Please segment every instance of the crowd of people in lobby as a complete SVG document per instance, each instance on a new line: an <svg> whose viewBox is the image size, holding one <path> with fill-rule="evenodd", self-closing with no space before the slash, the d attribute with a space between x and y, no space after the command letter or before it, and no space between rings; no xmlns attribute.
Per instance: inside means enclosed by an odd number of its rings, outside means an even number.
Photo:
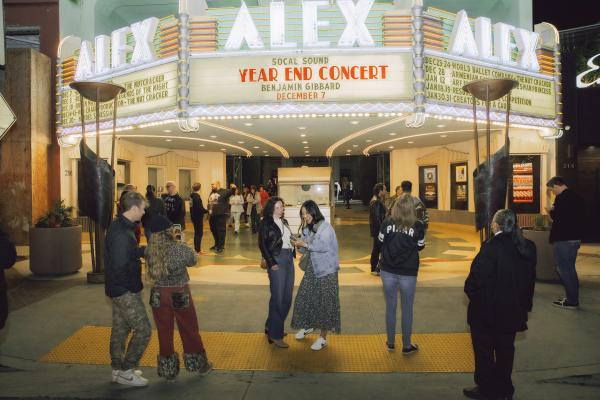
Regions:
<svg viewBox="0 0 600 400"><path fill-rule="evenodd" d="M148 281L152 284L149 301L159 338L158 375L173 381L179 372L179 357L173 345L175 321L183 344L185 369L205 375L213 368L202 341L189 284L188 267L196 265L201 249L203 222L207 213L214 240L213 248L217 254L224 250L227 223L231 212L234 232L238 233L243 214L252 231L258 235L258 247L270 284L270 298L264 330L268 342L279 348L289 348L283 326L292 309L291 327L296 330L295 339L302 340L314 330L320 331L310 349L318 352L328 346L328 332L341 333L341 313L338 276L340 265L338 243L335 231L314 201L305 201L300 208L301 228L293 233L285 217L285 203L283 199L254 186L241 190L232 183L227 190L214 181L205 209L200 193L201 184L194 184L191 196L191 218L195 232L193 249L184 241L185 221L185 205L173 182L167 182L167 195L157 197L153 186L148 186L145 198L130 184L120 197L118 214L109 227L106 238L105 293L112 301L112 326L110 346L113 383L144 387L149 382L136 367L151 338L151 326L144 307L141 257L145 259ZM496 211L491 221L491 237L483 243L472 264L463 289L469 300L467 316L475 359L475 387L462 390L465 396L476 399L511 399L514 392L511 376L514 358L516 333L527 329L528 314L532 309L536 269L536 248L533 242L524 238L518 225L516 215L510 208ZM397 303L400 292L402 355L409 356L419 351L419 346L411 341L414 301L420 264L419 253L424 247L429 223L428 213L421 200L411 194L412 182L404 181L389 198L384 183L375 184L369 207L369 227L373 242L370 261L372 274L381 278L386 306L387 351L395 351ZM572 310L579 308L579 286L575 262L581 239L576 212L583 206L583 199L566 185L564 179L554 176L546 185L556 196L554 206L547 210L553 220L550 240L554 247L557 270L565 287L566 297L552 303L556 307ZM4 234L0 234L0 290L0 329L6 320L6 292L3 269L12 267L16 259L15 248ZM304 273L294 300L295 257L299 258L298 266ZM140 247L141 223L149 245Z"/></svg>

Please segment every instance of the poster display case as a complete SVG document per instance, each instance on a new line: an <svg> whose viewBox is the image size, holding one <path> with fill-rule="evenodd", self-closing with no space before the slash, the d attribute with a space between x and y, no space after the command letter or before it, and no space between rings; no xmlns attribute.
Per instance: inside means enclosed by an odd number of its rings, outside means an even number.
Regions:
<svg viewBox="0 0 600 400"><path fill-rule="evenodd" d="M518 213L540 213L540 155L512 155L510 161L510 166L512 170L512 183L509 189L509 207Z"/></svg>
<svg viewBox="0 0 600 400"><path fill-rule="evenodd" d="M312 200L316 202L321 212L327 221L331 223L331 202L332 196L331 173L331 167L299 167L297 168L278 168L278 184L279 196L285 201L285 216L290 226L292 233L296 233L301 224L300 213L300 209L303 202L307 200Z"/></svg>
<svg viewBox="0 0 600 400"><path fill-rule="evenodd" d="M437 166L419 166L419 196L427 208L438 209L438 179Z"/></svg>
<svg viewBox="0 0 600 400"><path fill-rule="evenodd" d="M462 210L468 210L468 167L467 163L456 163L451 165L451 209Z"/></svg>

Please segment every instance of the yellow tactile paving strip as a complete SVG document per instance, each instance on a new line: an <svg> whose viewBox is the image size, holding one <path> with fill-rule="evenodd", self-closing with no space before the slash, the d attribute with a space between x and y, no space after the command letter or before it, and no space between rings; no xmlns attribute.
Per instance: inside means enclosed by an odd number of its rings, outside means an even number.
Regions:
<svg viewBox="0 0 600 400"><path fill-rule="evenodd" d="M329 344L327 348L318 352L310 351L310 346L316 335L311 335L302 341L296 341L292 335L288 336L289 349L280 349L268 344L263 333L202 332L202 337L210 359L214 364L216 369L227 370L246 370L300 372L357 372L370 373L393 372L474 372L474 363L469 333L436 333L414 334L412 341L419 344L420 351L410 356L403 356L399 350L393 353L386 351L384 334L359 335L331 335L328 339ZM41 362L56 363L110 365L109 348L110 327L84 326L40 359ZM141 366L155 367L158 350L158 339L154 331L149 346L141 361ZM178 352L182 354L180 338L176 334L175 345ZM401 339L398 335L396 342L401 344Z"/></svg>

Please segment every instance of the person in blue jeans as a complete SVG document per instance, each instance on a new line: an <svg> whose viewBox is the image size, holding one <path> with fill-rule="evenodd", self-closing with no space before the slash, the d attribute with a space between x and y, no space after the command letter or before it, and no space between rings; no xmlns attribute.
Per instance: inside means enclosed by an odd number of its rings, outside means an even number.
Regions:
<svg viewBox="0 0 600 400"><path fill-rule="evenodd" d="M547 182L547 186L556 197L552 208L547 210L553 221L549 239L553 246L554 257L558 267L558 272L565 288L566 297L553 302L554 306L565 309L576 310L579 306L579 283L576 268L576 260L582 237L582 213L585 209L584 200L579 194L568 188L564 179L556 175Z"/></svg>
<svg viewBox="0 0 600 400"><path fill-rule="evenodd" d="M419 251L424 248L425 226L417 218L411 195L403 194L399 199L395 201L390 214L382 223L378 238L382 245L380 262L382 279L386 303L386 313L387 347L389 351L395 351L396 314L398 295L398 289L400 294L402 318L401 322L402 332L402 355L409 355L419 350L417 344L411 343L413 312L413 307L419 263Z"/></svg>
<svg viewBox="0 0 600 400"><path fill-rule="evenodd" d="M269 342L280 348L287 348L290 346L283 340L284 334L284 323L291 307L294 281L294 269L293 258L295 253L291 238L291 232L288 222L283 218L284 210L284 201L278 197L270 197L266 202L263 212L263 218L259 227L259 248L267 268L270 285L271 299L270 297L268 318L265 324L265 332Z"/></svg>

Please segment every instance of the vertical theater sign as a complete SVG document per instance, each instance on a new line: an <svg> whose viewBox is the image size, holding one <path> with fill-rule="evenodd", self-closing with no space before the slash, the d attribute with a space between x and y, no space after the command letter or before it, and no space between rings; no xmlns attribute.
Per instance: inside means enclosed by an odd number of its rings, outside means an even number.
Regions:
<svg viewBox="0 0 600 400"><path fill-rule="evenodd" d="M556 31L550 24L541 24L531 31L481 16L471 19L464 10L454 14L432 8L424 10L419 0L409 9L399 9L388 3L378 3L373 0L306 0L295 5L276 0L264 6L249 7L242 0L240 8L207 8L192 0L180 0L179 14L161 18L153 17L86 40L74 37L64 38L59 49L57 96L58 135L64 145L76 143L80 114L78 95L68 87L70 82L85 80L114 82L127 88L119 98L118 130L122 131L150 125L177 122L183 131L194 131L200 122L212 119L329 116L353 114L388 116L411 114L406 126L420 126L427 117L470 118L470 100L461 89L465 83L482 78L510 78L520 82L513 94L513 123L548 128L549 132L560 129L560 64ZM500 101L493 104L493 120L502 121L505 105ZM110 109L101 109L101 119L110 120ZM92 104L84 111L92 121Z"/></svg>

